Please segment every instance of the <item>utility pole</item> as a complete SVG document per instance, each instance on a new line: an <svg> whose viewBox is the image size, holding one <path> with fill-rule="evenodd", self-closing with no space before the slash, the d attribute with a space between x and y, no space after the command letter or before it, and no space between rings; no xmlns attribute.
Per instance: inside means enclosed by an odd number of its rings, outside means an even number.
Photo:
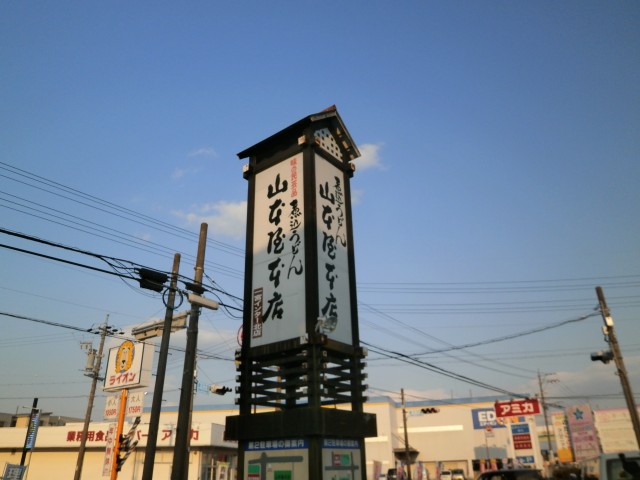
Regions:
<svg viewBox="0 0 640 480"><path fill-rule="evenodd" d="M171 331L175 301L180 260L180 253L175 253L174 258L170 287L166 307L165 316L161 340L161 344L157 368L155 385L150 416L149 425L142 480L152 480L157 442L158 433L163 393Z"/></svg>
<svg viewBox="0 0 640 480"><path fill-rule="evenodd" d="M402 410L403 416L404 438L405 447L405 451L407 470L407 476L408 480L412 480L411 472L410 449L408 438L407 423L407 414L405 406L405 402L404 389L401 389Z"/></svg>
<svg viewBox="0 0 640 480"><path fill-rule="evenodd" d="M187 340L185 357L176 430L176 440L172 467L171 480L186 480L188 476L191 424L191 415L193 403L194 382L199 316L201 306L192 302L189 323L187 331ZM201 285L203 280L207 232L208 225L202 222L201 227L195 268L194 283L190 288L199 294L203 293Z"/></svg>
<svg viewBox="0 0 640 480"><path fill-rule="evenodd" d="M101 363L103 352L104 344L107 333L112 333L108 326L109 315L107 314L105 321L98 329L100 333L100 342L97 357L92 358L92 369L86 375L92 378L92 382L85 416L83 429L74 477L74 480L79 480L81 478L89 426L91 418L97 384L100 377ZM92 350L89 354L90 356L96 351Z"/></svg>
<svg viewBox="0 0 640 480"><path fill-rule="evenodd" d="M554 453L552 447L549 427L548 418L548 408L545 399L544 391L543 386L542 374L538 370L538 379L544 418L545 424L547 441L548 457L548 464L553 466L554 460Z"/></svg>
<svg viewBox="0 0 640 480"><path fill-rule="evenodd" d="M600 306L600 310L604 323L604 330L608 340L622 386L635 435L638 447L640 449L640 420L634 398L621 352L615 332L613 320L606 302L602 287L598 286L596 291Z"/></svg>

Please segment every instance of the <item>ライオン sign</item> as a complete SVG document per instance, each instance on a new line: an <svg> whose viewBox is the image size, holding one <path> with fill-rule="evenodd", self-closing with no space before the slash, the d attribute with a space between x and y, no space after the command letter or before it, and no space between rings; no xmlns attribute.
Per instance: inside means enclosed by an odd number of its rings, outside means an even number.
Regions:
<svg viewBox="0 0 640 480"><path fill-rule="evenodd" d="M108 359L103 388L104 391L116 391L126 388L146 387L150 384L153 353L153 347L146 348L145 344L141 342L134 342L130 340L126 340L118 346L110 349Z"/></svg>

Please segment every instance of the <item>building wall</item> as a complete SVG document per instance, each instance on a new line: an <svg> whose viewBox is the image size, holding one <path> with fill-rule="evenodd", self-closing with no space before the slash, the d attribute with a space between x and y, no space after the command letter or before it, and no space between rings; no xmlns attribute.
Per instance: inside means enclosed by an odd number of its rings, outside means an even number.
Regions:
<svg viewBox="0 0 640 480"><path fill-rule="evenodd" d="M514 449L509 421L498 421L492 416L494 399L473 401L465 400L437 405L414 402L407 404L407 432L410 446L419 452L417 460L425 466L432 480L436 478L437 469L463 468L468 478L473 478L474 460L490 458L494 459L515 458L521 453ZM224 440L224 427L226 416L239 414L235 408L210 408L193 411L192 434L189 479L207 480L202 472L211 472L217 461L230 461L235 467L237 444ZM74 423L63 426L40 426L35 449L26 459L31 468L27 480L49 480L53 478L73 478L83 423ZM404 449L404 431L401 405L384 396L365 404L365 411L377 415L377 437L365 439L368 478L372 478L374 462L380 462L382 473L397 466L394 449ZM163 412L160 420L158 448L153 479L170 479L177 414L176 410ZM83 470L83 478L102 478L102 468L106 443L104 436L110 424L106 422L91 422ZM20 464L27 427L17 428L0 428L0 469L7 463ZM141 479L149 414L144 414L138 433L139 447L127 460L119 479ZM537 433L543 431L536 424L534 417L518 417L516 421L527 423L532 433L532 454L537 468L543 468L540 447L546 448L546 442L540 445ZM440 409L437 413L423 414L419 411L427 406ZM599 429L606 429L607 424L600 422ZM612 415L598 417L606 421ZM129 428L127 423L124 428L125 433ZM621 428L618 421L615 428Z"/></svg>

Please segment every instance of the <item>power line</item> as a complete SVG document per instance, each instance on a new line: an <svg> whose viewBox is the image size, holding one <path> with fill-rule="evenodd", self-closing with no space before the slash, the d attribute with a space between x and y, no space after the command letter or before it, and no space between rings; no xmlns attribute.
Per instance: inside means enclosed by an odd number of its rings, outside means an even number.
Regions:
<svg viewBox="0 0 640 480"><path fill-rule="evenodd" d="M26 240L65 250L99 259L103 261L112 267L113 271L102 269L88 265L48 255L43 254L33 251L11 246L4 244L0 244L0 248L5 248L27 254L56 261L63 263L117 276L123 279L134 280L139 280L138 276L133 276L133 272L138 271L143 268L150 269L150 267L145 267L132 261L108 256L45 240L22 233L0 228L0 233L20 238ZM222 293L226 295L231 295L219 288L210 288L203 286L206 291ZM237 310L242 311L241 308L231 305L220 303L227 312L230 310ZM190 279L180 275L179 277L183 283L191 283ZM126 273L118 272L118 270L125 270ZM235 300L239 297L233 297Z"/></svg>
<svg viewBox="0 0 640 480"><path fill-rule="evenodd" d="M594 316L599 316L599 313L593 313L552 324L537 328L492 339L475 342L462 345L454 346L445 349L431 350L425 352L413 354L416 356L447 352L457 350L462 350L474 347L481 346L504 341L557 328L568 324L582 321Z"/></svg>
<svg viewBox="0 0 640 480"><path fill-rule="evenodd" d="M425 369L437 374L489 390L505 394L517 398L528 398L524 395L520 394L488 384L442 368L432 364L414 358L408 355L393 351L361 341L365 345L373 352L417 367Z"/></svg>

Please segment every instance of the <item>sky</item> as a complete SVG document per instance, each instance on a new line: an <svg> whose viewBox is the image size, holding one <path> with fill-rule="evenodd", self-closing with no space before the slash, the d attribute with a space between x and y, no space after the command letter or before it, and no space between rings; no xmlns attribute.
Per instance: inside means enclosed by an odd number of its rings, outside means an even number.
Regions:
<svg viewBox="0 0 640 480"><path fill-rule="evenodd" d="M360 337L369 350L367 395L398 398L402 388L410 401L540 393L539 377L546 397L559 407L588 402L595 408L625 407L614 365L590 361L590 352L606 349L595 287L603 287L635 395L640 395L640 29L640 6L637 2L551 1L259 2L64 2L0 2L0 265L0 365L0 412L23 412L37 396L40 408L58 415L83 417L91 383L83 374L87 358L82 342L98 347L99 336L86 331L107 322L130 335L131 328L165 317L162 296L102 271L112 268L96 256L170 272L175 252L181 254L180 274L192 278L201 222L209 224L204 278L225 308L201 313L196 405L233 404L233 392L220 397L206 392L210 384L236 387L234 361L242 307L247 188L237 153L305 117L334 104L362 154L351 182ZM184 358L185 331L173 333L162 405L177 406ZM105 395L99 388L92 419L101 420ZM109 338L106 349L123 341Z"/></svg>

